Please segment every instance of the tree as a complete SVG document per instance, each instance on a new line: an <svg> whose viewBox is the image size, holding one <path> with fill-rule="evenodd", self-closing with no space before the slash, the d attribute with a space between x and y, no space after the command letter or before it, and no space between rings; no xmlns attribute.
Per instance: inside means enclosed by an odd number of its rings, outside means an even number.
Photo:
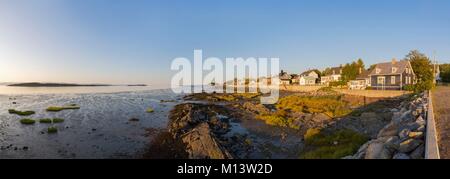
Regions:
<svg viewBox="0 0 450 179"><path fill-rule="evenodd" d="M363 60L360 58L359 58L356 63L357 63L358 67L361 67L363 70L365 67Z"/></svg>
<svg viewBox="0 0 450 179"><path fill-rule="evenodd" d="M368 71L371 71L376 68L377 64L373 64L369 67Z"/></svg>
<svg viewBox="0 0 450 179"><path fill-rule="evenodd" d="M349 64L348 63L343 67L342 72L342 81L345 83L351 80L355 80L358 75L360 74L360 70L364 70L364 63L362 59L358 59L358 60L353 62Z"/></svg>
<svg viewBox="0 0 450 179"><path fill-rule="evenodd" d="M450 82L450 64L441 64L440 66L439 64L440 73L440 77L443 83L444 82L448 82L446 83Z"/></svg>
<svg viewBox="0 0 450 179"><path fill-rule="evenodd" d="M429 89L433 88L434 84L433 82L434 78L432 64L428 57L425 54L421 53L417 50L412 50L405 58L405 60L409 60L412 66L413 70L416 75L416 83L414 86L414 91L417 92L422 92Z"/></svg>
<svg viewBox="0 0 450 179"><path fill-rule="evenodd" d="M332 69L328 67L322 72L322 76L327 76L332 74L331 70Z"/></svg>

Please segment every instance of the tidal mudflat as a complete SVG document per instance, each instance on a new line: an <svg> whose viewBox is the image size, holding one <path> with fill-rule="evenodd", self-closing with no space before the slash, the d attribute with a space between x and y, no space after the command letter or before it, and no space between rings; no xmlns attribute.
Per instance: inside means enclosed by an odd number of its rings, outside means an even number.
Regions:
<svg viewBox="0 0 450 179"><path fill-rule="evenodd" d="M142 154L146 149L151 138L157 131L166 127L169 111L177 104L180 97L174 94L169 90L149 90L149 91L106 93L60 94L46 94L0 95L0 158L141 158ZM53 112L46 109L53 106L68 106L75 105L80 108ZM35 114L24 116L9 113L9 108L21 111L34 111ZM35 123L26 124L20 123L24 119L35 120ZM146 112L149 108L153 109L152 113Z"/></svg>

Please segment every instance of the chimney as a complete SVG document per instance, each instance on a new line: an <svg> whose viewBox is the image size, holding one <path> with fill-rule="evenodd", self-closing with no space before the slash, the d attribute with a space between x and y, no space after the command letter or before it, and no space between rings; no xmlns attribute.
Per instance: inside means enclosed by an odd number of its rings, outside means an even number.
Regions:
<svg viewBox="0 0 450 179"><path fill-rule="evenodd" d="M397 61L394 57L392 60L392 64L394 65L398 62Z"/></svg>

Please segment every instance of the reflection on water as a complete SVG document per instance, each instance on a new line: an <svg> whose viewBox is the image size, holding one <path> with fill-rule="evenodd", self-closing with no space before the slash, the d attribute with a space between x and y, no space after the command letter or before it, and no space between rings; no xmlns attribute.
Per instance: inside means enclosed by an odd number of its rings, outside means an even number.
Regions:
<svg viewBox="0 0 450 179"><path fill-rule="evenodd" d="M0 94L4 94L8 95L13 94L65 94L70 93L70 94L93 93L113 93L122 92L141 91L166 88L163 86L110 86L106 86L84 87L13 87L4 85L0 85Z"/></svg>

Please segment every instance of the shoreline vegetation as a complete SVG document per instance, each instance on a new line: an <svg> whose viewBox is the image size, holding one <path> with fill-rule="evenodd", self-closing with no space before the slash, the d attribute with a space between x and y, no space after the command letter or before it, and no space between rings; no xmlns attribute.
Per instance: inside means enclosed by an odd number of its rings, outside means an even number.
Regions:
<svg viewBox="0 0 450 179"><path fill-rule="evenodd" d="M43 83L35 82L31 82L29 83L16 83L7 85L7 86L14 87L99 87L118 86L131 86L129 87L136 86L148 86L145 84L133 84L121 85L103 84L85 84L67 83Z"/></svg>

